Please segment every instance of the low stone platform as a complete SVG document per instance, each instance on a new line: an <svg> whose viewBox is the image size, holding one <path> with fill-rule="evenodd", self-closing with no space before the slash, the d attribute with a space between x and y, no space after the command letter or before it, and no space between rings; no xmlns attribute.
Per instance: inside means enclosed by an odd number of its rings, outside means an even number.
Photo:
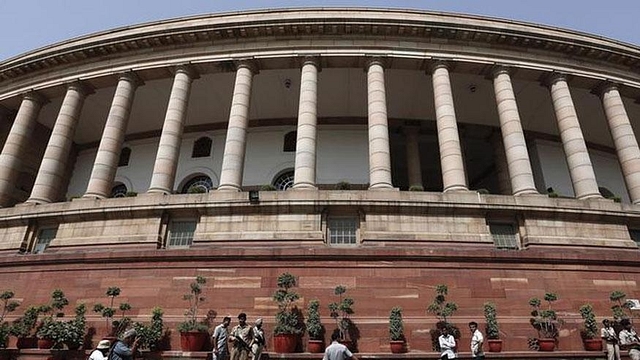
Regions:
<svg viewBox="0 0 640 360"><path fill-rule="evenodd" d="M552 360L606 360L606 355L602 352L568 351L540 352L524 351L517 352L486 353L486 359L533 360L543 359ZM0 360L84 360L89 356L90 351L47 350L41 349L7 349L0 351ZM377 353L359 353L355 355L360 360L440 360L439 354L434 352L412 352L403 354ZM158 353L143 353L143 359L160 360L173 360L196 359L206 360L210 359L210 352L163 351ZM321 360L324 354L296 353L288 354L274 353L264 353L262 360ZM472 359L469 353L460 353L458 359ZM627 352L623 352L622 359L629 359Z"/></svg>

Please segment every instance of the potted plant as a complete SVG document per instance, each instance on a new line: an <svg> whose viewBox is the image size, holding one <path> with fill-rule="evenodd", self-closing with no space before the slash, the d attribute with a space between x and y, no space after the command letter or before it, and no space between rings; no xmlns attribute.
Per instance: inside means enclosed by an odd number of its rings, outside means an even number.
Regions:
<svg viewBox="0 0 640 360"><path fill-rule="evenodd" d="M610 293L609 300L615 304L611 307L612 311L614 320L618 323L623 319L627 318L631 318L631 309L630 311L631 303L626 300L626 295L623 291L615 290ZM619 328L615 331L620 331L621 329Z"/></svg>
<svg viewBox="0 0 640 360"><path fill-rule="evenodd" d="M140 339L139 344L139 349L146 349L152 352L160 350L160 342L164 335L163 310L159 307L154 307L152 311L151 319L149 324L146 324L138 322L134 323L134 327Z"/></svg>
<svg viewBox="0 0 640 360"><path fill-rule="evenodd" d="M552 309L552 305L558 298L557 294L552 292L546 292L543 300L546 301L547 305L546 309L542 309L542 303L540 299L534 297L529 300L529 304L532 308L530 322L538 334L538 345L540 351L552 351L555 349L560 327L564 324L564 321L558 318L556 311Z"/></svg>
<svg viewBox="0 0 640 360"><path fill-rule="evenodd" d="M583 327L581 331L581 336L585 350L590 351L602 351L602 341L599 336L598 330L598 326L594 312L591 304L585 304L580 307L579 311L584 322Z"/></svg>
<svg viewBox="0 0 640 360"><path fill-rule="evenodd" d="M119 296L121 292L120 287L109 287L105 293L109 299L109 306L106 306L100 303L94 305L93 311L100 314L105 318L108 335L104 337L114 342L131 324L131 319L125 315L127 311L131 310L131 305L125 302L120 304L118 308L122 313L120 320L112 320L117 311L114 307L115 298Z"/></svg>
<svg viewBox="0 0 640 360"><path fill-rule="evenodd" d="M319 310L320 304L318 300L314 299L309 302L307 309L307 314L306 329L309 336L308 345L308 351L311 353L320 353L324 351L324 339L325 329L321 322Z"/></svg>
<svg viewBox="0 0 640 360"><path fill-rule="evenodd" d="M427 308L427 311L437 317L436 329L430 332L432 343L432 348L436 351L440 351L440 348L438 338L441 334L441 330L446 327L450 334L457 340L460 338L460 331L456 326L449 322L449 318L459 309L455 302L450 302L445 299L448 294L448 287L444 284L437 284L435 290L436 294L433 301Z"/></svg>
<svg viewBox="0 0 640 360"><path fill-rule="evenodd" d="M66 344L67 348L71 350L77 350L83 345L86 328L86 305L82 303L76 306L74 311L75 313L75 317L67 322L63 323L62 328L63 335L61 340Z"/></svg>
<svg viewBox="0 0 640 360"><path fill-rule="evenodd" d="M297 283L295 276L289 273L281 273L277 279L277 289L272 298L278 304L278 311L275 316L274 339L274 351L278 353L291 353L295 351L298 337L302 332L300 321L299 311L294 304L299 298L299 294L291 290Z"/></svg>
<svg viewBox="0 0 640 360"><path fill-rule="evenodd" d="M404 329L402 315L402 308L398 307L393 307L390 312L389 323L390 347L392 353L402 353L406 352L406 340L404 334Z"/></svg>
<svg viewBox="0 0 640 360"><path fill-rule="evenodd" d="M336 322L336 327L335 331L339 331L340 335L340 342L350 345L352 340L351 338L350 329L352 325L350 317L354 312L353 308L354 302L353 298L343 296L347 290L345 286L339 285L334 288L334 295L339 296L339 302L334 302L329 304L330 315Z"/></svg>
<svg viewBox="0 0 640 360"><path fill-rule="evenodd" d="M485 332L487 337L487 341L489 352L501 352L502 348L502 341L499 337L499 326L497 320L497 313L496 309L495 304L487 301L484 305L484 315L486 322Z"/></svg>
<svg viewBox="0 0 640 360"><path fill-rule="evenodd" d="M18 349L35 348L37 347L37 338L34 332L37 323L39 312L39 308L35 306L29 306L25 311L22 317L15 320L12 324L9 331L11 335L16 336L18 340L16 345Z"/></svg>
<svg viewBox="0 0 640 360"><path fill-rule="evenodd" d="M51 295L51 300L49 304L41 305L38 310L38 313L44 315L41 321L39 322L37 331L38 343L38 348L45 349L49 349L53 347L60 348L63 344L64 339L63 334L64 334L63 323L58 319L64 316L63 308L70 303L61 289L54 289Z"/></svg>
<svg viewBox="0 0 640 360"><path fill-rule="evenodd" d="M15 296L14 291L6 290L0 293L0 301L2 301L2 309L0 312L0 349L6 348L10 334L10 324L6 321L4 319L7 314L13 312L21 304L11 299Z"/></svg>
<svg viewBox="0 0 640 360"><path fill-rule="evenodd" d="M185 312L185 321L178 325L178 330L180 334L181 344L182 351L201 351L208 337L208 326L198 321L197 313L200 306L205 300L205 296L202 296L203 287L207 280L202 276L196 276L195 281L190 284L190 290L188 294L183 295L183 300L189 301L189 307Z"/></svg>

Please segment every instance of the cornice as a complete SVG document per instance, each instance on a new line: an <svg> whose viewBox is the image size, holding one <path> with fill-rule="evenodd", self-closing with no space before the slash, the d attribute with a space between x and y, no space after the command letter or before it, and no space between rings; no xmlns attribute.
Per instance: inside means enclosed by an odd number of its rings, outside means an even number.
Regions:
<svg viewBox="0 0 640 360"><path fill-rule="evenodd" d="M576 58L586 61L602 62L636 72L640 69L640 48L617 41L578 32L534 24L477 16L408 10L379 9L308 8L226 13L174 19L121 28L85 36L49 46L8 60L0 64L0 84L18 79L40 70L50 71L71 65L82 64L103 58L124 57L149 50L155 51L179 47L206 46L229 41L254 41L261 38L315 38L374 37L397 38L406 41L430 42L447 41L479 47L509 49L519 52L528 51L534 52L539 51L555 54L560 58Z"/></svg>

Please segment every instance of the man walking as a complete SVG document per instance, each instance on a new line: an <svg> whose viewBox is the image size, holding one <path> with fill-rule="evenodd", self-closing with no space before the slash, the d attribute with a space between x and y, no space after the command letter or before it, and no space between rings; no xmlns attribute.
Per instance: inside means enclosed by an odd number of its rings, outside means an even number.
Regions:
<svg viewBox="0 0 640 360"><path fill-rule="evenodd" d="M324 353L323 360L358 360L345 345L339 343L338 341L340 338L340 333L338 329L332 333L331 338L332 343L326 348Z"/></svg>
<svg viewBox="0 0 640 360"><path fill-rule="evenodd" d="M232 318L225 316L222 323L215 327L214 331L212 335L213 353L213 358L219 360L227 360L229 354L227 341L228 339L228 327Z"/></svg>
<svg viewBox="0 0 640 360"><path fill-rule="evenodd" d="M472 335L471 342L470 347L471 345L471 354L472 358L480 360L484 360L483 346L484 338L482 334L478 329L478 324L473 321L468 324L470 331Z"/></svg>

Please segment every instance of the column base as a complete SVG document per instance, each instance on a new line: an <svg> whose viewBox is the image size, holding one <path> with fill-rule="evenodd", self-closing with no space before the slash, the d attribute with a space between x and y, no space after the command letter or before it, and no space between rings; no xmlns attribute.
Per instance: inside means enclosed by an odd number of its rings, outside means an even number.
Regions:
<svg viewBox="0 0 640 360"><path fill-rule="evenodd" d="M292 190L318 190L317 186L311 183L300 183L298 184L294 184L291 189Z"/></svg>
<svg viewBox="0 0 640 360"><path fill-rule="evenodd" d="M172 194L172 191L167 189L159 188L151 188L147 190L148 195L149 194L161 194L168 195Z"/></svg>
<svg viewBox="0 0 640 360"><path fill-rule="evenodd" d="M30 198L26 200L25 203L30 204L47 204L52 202L51 200L42 198Z"/></svg>
<svg viewBox="0 0 640 360"><path fill-rule="evenodd" d="M234 185L227 184L223 184L218 187L216 191L231 192L240 192L242 191L241 187Z"/></svg>
<svg viewBox="0 0 640 360"><path fill-rule="evenodd" d="M529 196L542 195L537 190L533 189L525 189L512 194L514 195L512 196ZM546 194L545 195L546 197Z"/></svg>
<svg viewBox="0 0 640 360"><path fill-rule="evenodd" d="M107 196L103 194L91 193L86 193L80 198L87 199L103 199L107 198Z"/></svg>
<svg viewBox="0 0 640 360"><path fill-rule="evenodd" d="M590 194L585 194L575 198L581 200L599 199L603 199L605 198L599 193L592 193ZM606 200L608 200L609 199L604 199Z"/></svg>
<svg viewBox="0 0 640 360"><path fill-rule="evenodd" d="M448 187L450 188L443 189L443 193L452 192L466 192L470 191L468 188L468 187L461 185L455 185L453 186Z"/></svg>

